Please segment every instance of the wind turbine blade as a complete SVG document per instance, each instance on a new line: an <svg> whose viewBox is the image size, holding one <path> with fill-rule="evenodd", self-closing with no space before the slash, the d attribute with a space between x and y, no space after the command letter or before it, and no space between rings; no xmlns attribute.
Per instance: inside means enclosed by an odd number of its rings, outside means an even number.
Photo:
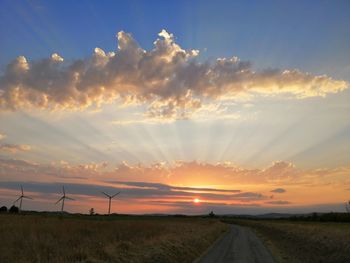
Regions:
<svg viewBox="0 0 350 263"><path fill-rule="evenodd" d="M62 187L64 196L65 194L65 187L63 186Z"/></svg>
<svg viewBox="0 0 350 263"><path fill-rule="evenodd" d="M19 198L14 201L14 204L23 197L21 195Z"/></svg>
<svg viewBox="0 0 350 263"><path fill-rule="evenodd" d="M24 198L33 200L34 199L28 196L21 196Z"/></svg>
<svg viewBox="0 0 350 263"><path fill-rule="evenodd" d="M21 189L22 197L24 195L23 190L22 184L21 187L20 185Z"/></svg>
<svg viewBox="0 0 350 263"><path fill-rule="evenodd" d="M110 197L113 198L121 193L119 192Z"/></svg>
<svg viewBox="0 0 350 263"><path fill-rule="evenodd" d="M59 203L63 198L64 200L64 197L61 197L55 204Z"/></svg>
<svg viewBox="0 0 350 263"><path fill-rule="evenodd" d="M69 200L76 200L67 196L65 198Z"/></svg>
<svg viewBox="0 0 350 263"><path fill-rule="evenodd" d="M109 198L110 198L112 197L104 192L100 192L102 193Z"/></svg>

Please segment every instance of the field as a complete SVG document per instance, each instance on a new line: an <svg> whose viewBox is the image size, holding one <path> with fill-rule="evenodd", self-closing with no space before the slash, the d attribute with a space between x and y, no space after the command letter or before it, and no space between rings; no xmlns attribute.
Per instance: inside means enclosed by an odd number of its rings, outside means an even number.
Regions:
<svg viewBox="0 0 350 263"><path fill-rule="evenodd" d="M0 262L4 263L9 262L171 262L193 262L219 236L229 227L216 219L194 218L156 217L106 217L72 216L14 215L0 215Z"/></svg>
<svg viewBox="0 0 350 263"><path fill-rule="evenodd" d="M350 262L350 223L331 223L309 222L293 222L285 220L234 220L234 222L240 225L247 226L253 229L269 248L279 262L301 263L312 263L316 262L329 263L343 263Z"/></svg>

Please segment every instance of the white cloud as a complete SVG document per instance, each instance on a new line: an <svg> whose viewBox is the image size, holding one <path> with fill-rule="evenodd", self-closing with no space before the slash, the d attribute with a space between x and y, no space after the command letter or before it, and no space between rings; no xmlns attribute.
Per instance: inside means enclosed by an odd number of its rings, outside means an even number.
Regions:
<svg viewBox="0 0 350 263"><path fill-rule="evenodd" d="M95 48L94 53L90 58L63 63L64 59L55 52L50 58L30 62L22 55L8 65L4 73L0 78L0 110L16 110L28 108L35 108L55 110L64 109L77 110L113 102L117 100L123 103L132 103L145 104L149 106L146 115L151 118L170 119L182 119L194 117L193 113L202 108L205 101L236 99L243 96L250 96L258 94L290 94L296 98L301 98L317 96L325 96L330 93L335 93L348 88L348 83L341 80L335 80L325 75L315 76L295 69L289 70L265 70L255 73L250 62L242 61L238 57L226 58L220 58L214 61L199 62L196 58L199 54L198 50L186 50L176 43L173 35L162 29L154 43L154 48L148 51L141 48L131 35L122 31L117 34L118 42L118 49L114 52L106 52L99 48Z"/></svg>

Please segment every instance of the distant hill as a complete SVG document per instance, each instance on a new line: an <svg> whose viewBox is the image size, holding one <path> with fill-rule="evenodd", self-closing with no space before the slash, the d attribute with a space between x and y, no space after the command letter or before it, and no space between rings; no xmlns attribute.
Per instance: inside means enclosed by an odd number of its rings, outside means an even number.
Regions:
<svg viewBox="0 0 350 263"><path fill-rule="evenodd" d="M279 219L295 217L308 216L312 215L310 213L306 214L299 214L281 213L267 213L265 214L254 215L242 214L227 214L222 216L228 217L247 218L248 218L255 219L253 218L260 219Z"/></svg>

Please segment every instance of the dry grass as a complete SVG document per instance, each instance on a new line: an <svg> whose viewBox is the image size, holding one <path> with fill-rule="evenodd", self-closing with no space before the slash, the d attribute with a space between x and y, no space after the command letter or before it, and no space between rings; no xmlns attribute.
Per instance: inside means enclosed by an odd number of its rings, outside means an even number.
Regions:
<svg viewBox="0 0 350 263"><path fill-rule="evenodd" d="M328 263L346 263L350 262L350 223L329 223L307 222L270 221L260 220L262 221L245 220L241 220L235 222L253 228L275 255L279 262L298 263L312 263L317 262Z"/></svg>
<svg viewBox="0 0 350 263"><path fill-rule="evenodd" d="M62 218L27 215L0 215L0 262L126 262L191 262L199 256L221 233L227 229L226 225L215 220L195 218L126 218L114 220L87 220L83 218L75 217Z"/></svg>

